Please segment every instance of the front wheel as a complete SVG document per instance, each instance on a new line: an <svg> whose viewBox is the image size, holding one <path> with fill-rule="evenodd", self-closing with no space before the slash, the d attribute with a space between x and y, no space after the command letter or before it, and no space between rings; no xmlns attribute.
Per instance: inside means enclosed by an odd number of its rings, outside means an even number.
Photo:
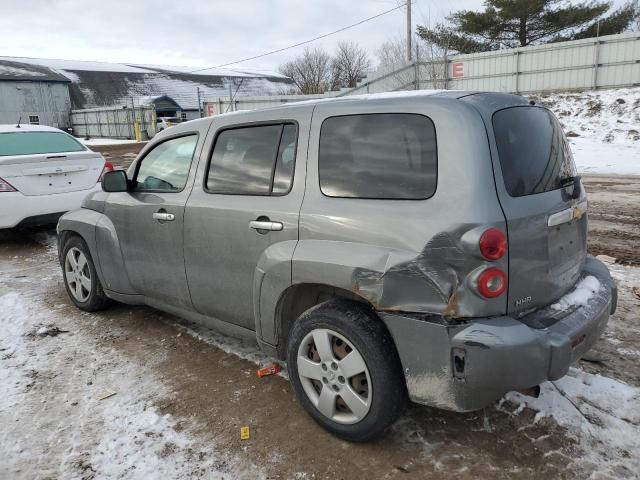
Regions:
<svg viewBox="0 0 640 480"><path fill-rule="evenodd" d="M332 300L307 311L295 322L289 337L287 356L291 382L301 404L316 422L335 435L350 441L367 441L381 434L401 414L406 402L406 391L403 374L394 344L383 324L371 310L356 302Z"/></svg>
<svg viewBox="0 0 640 480"><path fill-rule="evenodd" d="M106 308L111 300L105 295L101 284L98 278L94 264L88 248L85 242L79 237L74 235L67 238L63 247L61 260L63 271L65 287L69 296L73 302L79 309L91 312L100 310Z"/></svg>

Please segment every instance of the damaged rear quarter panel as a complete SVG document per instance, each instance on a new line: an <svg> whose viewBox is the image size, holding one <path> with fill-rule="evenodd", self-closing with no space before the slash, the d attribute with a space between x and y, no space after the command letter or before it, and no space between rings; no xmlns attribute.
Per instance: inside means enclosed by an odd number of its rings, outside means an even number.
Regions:
<svg viewBox="0 0 640 480"><path fill-rule="evenodd" d="M407 101L405 105L379 103L375 101L362 102L357 105L321 104L316 107L312 121L306 193L300 216L300 239L294 255L292 269L293 283L318 282L350 290L365 299L380 311L400 311L435 314L453 318L504 314L506 310L506 295L490 300L480 298L469 286L471 274L486 265L497 266L507 271L506 257L496 262L487 262L480 255L476 242L484 229L494 226L505 231L504 216L497 199L487 137L483 122L476 110L462 102L451 99L426 98ZM318 164L319 126L328 117L347 114L391 113L396 111L426 115L433 121L436 130L438 165L436 193L427 200L396 200L333 198L324 196L319 189Z"/></svg>

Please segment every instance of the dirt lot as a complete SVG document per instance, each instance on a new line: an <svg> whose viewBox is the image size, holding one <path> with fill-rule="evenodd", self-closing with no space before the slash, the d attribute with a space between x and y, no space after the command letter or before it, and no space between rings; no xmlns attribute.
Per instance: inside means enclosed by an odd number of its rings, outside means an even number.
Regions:
<svg viewBox="0 0 640 480"><path fill-rule="evenodd" d="M640 285L640 268L611 265L620 284L620 306L589 362L582 361L565 383L546 384L543 394L553 409L546 413L516 394L480 412L457 414L416 406L379 442L359 446L337 440L315 425L297 404L286 377L256 378L256 367L269 361L251 345L242 344L146 307L117 306L97 314L80 313L67 298L56 261L54 230L0 233L0 308L4 313L0 344L0 417L0 478L379 478L541 478L633 478L640 469L640 423L637 412L630 415L618 400L571 393L572 384L597 385L602 376L628 383L609 382L613 396L621 387L627 401L639 401L640 374L638 341L640 301L631 292L632 285ZM590 177L586 181L591 203L590 251L617 257L623 264L640 265L637 219L640 208L640 178ZM103 153L117 157L124 167L136 145L102 148ZM567 411L583 424L576 430L561 421L557 413ZM241 442L238 429L245 424L251 427L251 440Z"/></svg>

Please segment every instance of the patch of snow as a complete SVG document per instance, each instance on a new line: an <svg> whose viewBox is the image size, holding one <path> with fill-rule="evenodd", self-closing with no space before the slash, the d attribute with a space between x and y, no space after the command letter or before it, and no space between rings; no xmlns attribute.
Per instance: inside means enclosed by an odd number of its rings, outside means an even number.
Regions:
<svg viewBox="0 0 640 480"><path fill-rule="evenodd" d="M142 73L152 73L155 71L136 66L132 66L125 64L114 63L95 61L86 61L55 59L49 59L25 57L0 57L0 60L12 62L17 62L39 66L44 66L56 70L65 75L67 70L84 71L115 72Z"/></svg>
<svg viewBox="0 0 640 480"><path fill-rule="evenodd" d="M588 276L579 281L575 288L575 289L562 297L555 303L551 305L551 308L555 310L564 310L573 306L586 306L591 298L596 294L601 287L599 280L593 276Z"/></svg>
<svg viewBox="0 0 640 480"><path fill-rule="evenodd" d="M584 137L582 138L569 138L569 141L578 172L583 173L606 174L611 173L623 175L640 175L640 141L634 144L622 143L605 143L597 139Z"/></svg>
<svg viewBox="0 0 640 480"><path fill-rule="evenodd" d="M7 277L2 277L0 283L0 311L6 312L0 332L0 354L2 361L0 372L0 448L4 454L0 465L0 478L86 478L142 479L163 478L264 478L264 474L253 463L230 456L221 457L216 450L193 434L189 421L182 420L179 429L171 416L161 414L155 406L156 400L172 395L147 364L134 363L111 348L98 344L79 330L54 338L43 336L36 339L29 332L45 335L52 329L51 319L59 320L42 302L45 286L41 292L36 287L28 295L7 290ZM76 361L85 366L90 361L91 368L77 368ZM49 382L39 386L40 378L47 378ZM89 320L92 314L81 314ZM116 393L107 397L104 392Z"/></svg>
<svg viewBox="0 0 640 480"><path fill-rule="evenodd" d="M5 65L0 65L0 75L13 76L25 76L29 77L46 76L45 73L33 70L23 69L25 68L16 67Z"/></svg>
<svg viewBox="0 0 640 480"><path fill-rule="evenodd" d="M626 175L631 174L640 175L640 88L628 88L562 93L546 93L528 96L537 102L551 109L563 125L573 152L575 161L579 172L605 174L610 173Z"/></svg>
<svg viewBox="0 0 640 480"><path fill-rule="evenodd" d="M262 352L255 342L250 342L235 338L226 336L204 326L193 323L186 324L186 323L177 324L169 322L174 326L197 339L214 346L225 352L256 364L261 368L269 365L273 363L277 363L281 365L282 369L277 375L288 380L289 378L286 364L279 360L269 356Z"/></svg>
<svg viewBox="0 0 640 480"><path fill-rule="evenodd" d="M542 384L539 398L528 397L514 392L509 393L505 398L519 405L523 404L538 412L535 422L548 417L567 429L583 448L587 455L586 461L594 464L594 477L617 478L628 477L640 473L640 389L616 380L584 372L573 367L566 376L556 381Z"/></svg>

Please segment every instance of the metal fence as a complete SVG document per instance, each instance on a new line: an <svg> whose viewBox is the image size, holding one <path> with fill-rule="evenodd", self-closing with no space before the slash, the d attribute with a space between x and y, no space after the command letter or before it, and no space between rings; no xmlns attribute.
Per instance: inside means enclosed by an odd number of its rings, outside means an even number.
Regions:
<svg viewBox="0 0 640 480"><path fill-rule="evenodd" d="M121 107L104 107L76 110L71 111L71 121L74 135L79 137L129 139L135 139L135 121L139 124L143 140L152 138L156 132L156 119L155 108L146 106L133 108L119 106Z"/></svg>
<svg viewBox="0 0 640 480"><path fill-rule="evenodd" d="M616 88L640 86L640 33L626 33L572 41L463 55L458 55L433 61L415 61L396 69L380 69L367 75L355 88L331 92L321 95L287 95L237 98L231 106L228 97L205 99L205 111L208 116L235 110L264 108L285 103L311 99L415 89L452 89L519 93Z"/></svg>
<svg viewBox="0 0 640 480"><path fill-rule="evenodd" d="M211 116L223 113L242 110L252 110L273 107L288 103L297 102L307 100L327 98L335 97L342 92L339 91L316 95L278 95L245 97L237 97L230 101L229 97L224 97L206 98L204 104L204 112L206 116Z"/></svg>
<svg viewBox="0 0 640 480"><path fill-rule="evenodd" d="M349 95L418 88L436 88L509 92L519 93L640 86L640 33L628 33L580 40L455 56L430 62L414 62L394 71L379 71L371 74L345 95Z"/></svg>

